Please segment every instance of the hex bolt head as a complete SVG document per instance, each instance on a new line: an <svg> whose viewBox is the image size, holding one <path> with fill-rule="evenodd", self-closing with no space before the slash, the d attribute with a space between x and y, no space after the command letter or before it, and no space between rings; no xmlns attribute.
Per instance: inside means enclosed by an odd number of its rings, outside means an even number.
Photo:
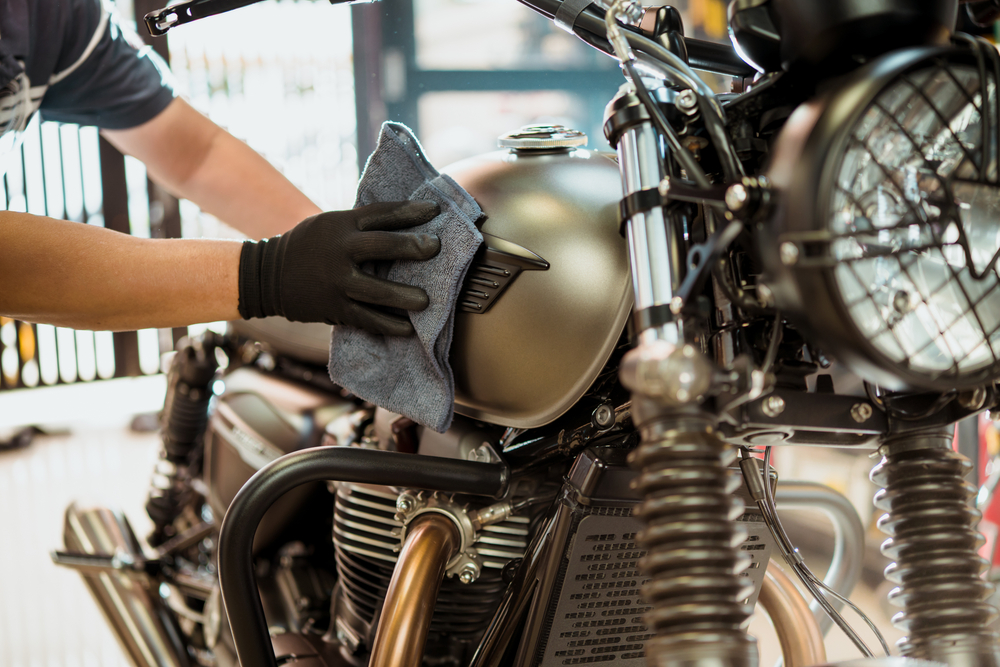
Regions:
<svg viewBox="0 0 1000 667"><path fill-rule="evenodd" d="M772 395L763 400L761 406L762 412L767 416L773 418L781 414L785 409L786 405L784 400L780 396Z"/></svg>
<svg viewBox="0 0 1000 667"><path fill-rule="evenodd" d="M856 423L864 423L873 416L873 409L869 403L857 403L852 406L850 414Z"/></svg>

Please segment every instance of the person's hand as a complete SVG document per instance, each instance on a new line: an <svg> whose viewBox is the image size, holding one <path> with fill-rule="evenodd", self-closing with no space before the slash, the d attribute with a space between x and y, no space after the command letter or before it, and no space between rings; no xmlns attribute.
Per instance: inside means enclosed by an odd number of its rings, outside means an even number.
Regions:
<svg viewBox="0 0 1000 667"><path fill-rule="evenodd" d="M350 325L376 333L401 336L414 333L409 320L381 309L423 310L428 304L427 295L422 289L378 278L362 271L359 265L369 261L426 260L440 252L440 239L432 234L405 233L398 231L429 222L439 213L439 206L431 200L377 203L347 211L327 212L308 218L286 233L260 242L247 241L242 248L239 273L239 312L244 319L278 315L294 321Z"/></svg>

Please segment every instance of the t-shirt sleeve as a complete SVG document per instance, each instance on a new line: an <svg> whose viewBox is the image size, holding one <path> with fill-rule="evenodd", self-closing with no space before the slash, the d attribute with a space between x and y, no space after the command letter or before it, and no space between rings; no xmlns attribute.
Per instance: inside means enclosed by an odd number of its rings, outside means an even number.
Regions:
<svg viewBox="0 0 1000 667"><path fill-rule="evenodd" d="M75 41L83 45L80 55L61 71L54 74L40 106L42 117L47 120L98 126L107 129L124 129L142 124L156 116L171 102L175 94L167 64L148 46L142 45L135 33L126 32L113 14L107 17L98 0L74 0L77 11L86 11L86 20L72 22L76 27ZM94 27L90 30L80 31L81 24Z"/></svg>

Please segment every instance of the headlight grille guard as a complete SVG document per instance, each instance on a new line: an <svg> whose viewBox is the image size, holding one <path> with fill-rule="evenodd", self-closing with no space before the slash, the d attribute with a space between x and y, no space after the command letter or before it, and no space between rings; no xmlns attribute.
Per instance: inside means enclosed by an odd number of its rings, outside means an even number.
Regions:
<svg viewBox="0 0 1000 667"><path fill-rule="evenodd" d="M1000 169L1000 96L1000 55L990 43L967 36L957 37L963 48L921 48L893 54L871 64L829 98L802 150L801 165L783 195L782 214L761 245L772 281L778 284L779 307L791 312L828 350L863 374L891 388L917 387L946 390L984 385L1000 374L1000 315L992 315L1000 309Z"/></svg>

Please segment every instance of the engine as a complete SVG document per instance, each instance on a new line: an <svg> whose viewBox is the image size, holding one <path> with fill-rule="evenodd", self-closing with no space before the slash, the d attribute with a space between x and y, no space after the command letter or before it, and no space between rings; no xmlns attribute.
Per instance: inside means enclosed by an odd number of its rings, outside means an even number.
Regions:
<svg viewBox="0 0 1000 667"><path fill-rule="evenodd" d="M334 528L339 583L336 592L336 634L343 647L359 664L367 664L367 651L374 637L376 616L384 599L396 560L403 524L397 517L397 501L401 494L389 488L342 483L336 485ZM482 559L482 572L472 581L464 584L460 575L445 579L438 597L428 639L428 653L453 657L458 662L464 662L469 649L482 634L494 613L506 583L502 578L505 566L523 557L528 542L529 517L513 516L500 523L484 527L473 544Z"/></svg>

